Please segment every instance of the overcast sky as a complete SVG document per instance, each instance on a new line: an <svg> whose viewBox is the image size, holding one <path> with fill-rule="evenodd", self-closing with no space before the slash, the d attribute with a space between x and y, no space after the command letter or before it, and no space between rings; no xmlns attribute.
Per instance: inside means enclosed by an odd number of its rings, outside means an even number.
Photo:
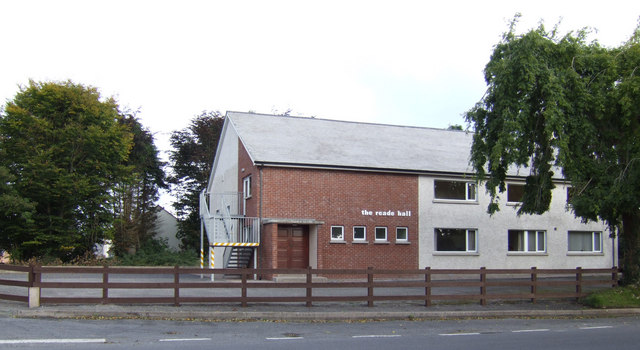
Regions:
<svg viewBox="0 0 640 350"><path fill-rule="evenodd" d="M40 81L73 81L98 88L104 96L114 96L122 106L140 110L139 116L143 124L155 133L160 150L167 151L169 133L186 127L191 119L203 110L273 112L323 118L446 128L450 124L464 124L462 114L481 98L486 88L482 71L493 49L517 11L523 16L518 27L521 32L533 28L542 19L549 29L562 18L561 31L592 27L599 30L591 36L607 46L616 46L627 40L638 24L640 1L516 1L371 1L235 1L158 1L113 0L52 1L2 0L0 8L0 101L10 100L29 79Z"/></svg>

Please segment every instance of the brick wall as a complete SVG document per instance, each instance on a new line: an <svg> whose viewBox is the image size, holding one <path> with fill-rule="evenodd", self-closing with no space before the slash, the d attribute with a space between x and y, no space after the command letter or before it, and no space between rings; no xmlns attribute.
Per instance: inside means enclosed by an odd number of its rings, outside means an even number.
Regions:
<svg viewBox="0 0 640 350"><path fill-rule="evenodd" d="M318 268L368 268L409 269L418 268L418 176L367 172L266 167L262 171L262 217L274 219L314 219L325 223L318 226ZM238 188L242 188L243 179L247 176L252 176L252 197L247 202L246 216L256 217L260 216L260 171L255 167L241 142L239 146ZM271 224L262 226L262 238L259 250L259 266L267 268L274 267L277 260L277 224ZM366 226L366 243L353 242L353 226ZM344 242L331 241L331 226L344 226ZM387 227L387 243L375 242L375 227ZM408 242L396 242L396 227L408 227ZM383 212L395 214L383 216ZM407 216L400 216L400 211Z"/></svg>
<svg viewBox="0 0 640 350"><path fill-rule="evenodd" d="M418 176L362 172L268 167L263 169L263 218L271 218L314 219L326 223L318 227L318 268L364 268L368 267L402 269L418 268ZM353 226L366 226L366 243L353 243ZM344 242L335 242L331 240L331 226L344 226ZM387 227L387 243L377 243L374 239L376 226ZM408 243L396 242L396 227L408 227ZM407 216L400 216L401 212Z"/></svg>
<svg viewBox="0 0 640 350"><path fill-rule="evenodd" d="M238 154L238 188L241 192L243 189L243 181L247 176L251 176L251 198L246 201L246 207L247 205L245 216L250 217L259 217L258 204L259 206L260 190L259 185L260 177L258 168L254 166L243 144L239 141Z"/></svg>
<svg viewBox="0 0 640 350"><path fill-rule="evenodd" d="M259 263L259 267L264 268L270 268L275 267L277 260L277 254L276 250L277 246L277 224L268 224L262 226L262 232L261 230L262 237L261 244L258 250ZM266 279L270 279L274 276L268 275L263 275L262 278Z"/></svg>

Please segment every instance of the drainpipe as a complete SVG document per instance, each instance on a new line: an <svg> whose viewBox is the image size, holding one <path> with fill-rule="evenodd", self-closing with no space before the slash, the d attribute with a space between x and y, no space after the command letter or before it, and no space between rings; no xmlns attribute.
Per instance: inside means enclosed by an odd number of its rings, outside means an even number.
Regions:
<svg viewBox="0 0 640 350"><path fill-rule="evenodd" d="M262 247L262 217L263 195L263 167L258 165L259 173L259 198L260 196L259 203L259 225L261 233L259 237L259 247ZM254 268L258 268L258 262L259 260L257 256L258 254L259 248L255 249L256 254L254 254ZM254 281L258 276L254 275Z"/></svg>
<svg viewBox="0 0 640 350"><path fill-rule="evenodd" d="M263 170L262 166L258 166L259 172L259 188L260 186L259 193L260 198L259 203L259 215L260 225L262 221L262 212L263 192L263 179L262 174L263 176Z"/></svg>

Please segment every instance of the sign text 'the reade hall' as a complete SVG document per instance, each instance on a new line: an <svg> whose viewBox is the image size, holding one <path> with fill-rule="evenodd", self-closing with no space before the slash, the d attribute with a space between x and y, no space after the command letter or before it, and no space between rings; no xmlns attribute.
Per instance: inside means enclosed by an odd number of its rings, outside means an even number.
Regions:
<svg viewBox="0 0 640 350"><path fill-rule="evenodd" d="M401 210L395 211L390 210L384 211L372 211L364 209L360 211L363 216L394 216L405 217L409 217L413 214L412 213L411 211L399 211Z"/></svg>

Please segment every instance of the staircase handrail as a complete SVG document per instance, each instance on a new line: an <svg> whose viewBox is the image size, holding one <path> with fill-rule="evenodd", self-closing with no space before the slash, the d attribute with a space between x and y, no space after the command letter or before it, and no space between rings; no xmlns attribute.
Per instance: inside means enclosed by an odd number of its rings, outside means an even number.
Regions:
<svg viewBox="0 0 640 350"><path fill-rule="evenodd" d="M203 221L208 240L211 242L215 231L212 227L212 216L210 212L209 207L206 196L206 192L203 190L200 194L200 216Z"/></svg>
<svg viewBox="0 0 640 350"><path fill-rule="evenodd" d="M231 221L231 216L230 209L226 202L223 195L220 199L222 206L224 215L222 217L223 226L226 234L227 242L232 242L231 237L233 234L232 229L233 231L233 225Z"/></svg>

